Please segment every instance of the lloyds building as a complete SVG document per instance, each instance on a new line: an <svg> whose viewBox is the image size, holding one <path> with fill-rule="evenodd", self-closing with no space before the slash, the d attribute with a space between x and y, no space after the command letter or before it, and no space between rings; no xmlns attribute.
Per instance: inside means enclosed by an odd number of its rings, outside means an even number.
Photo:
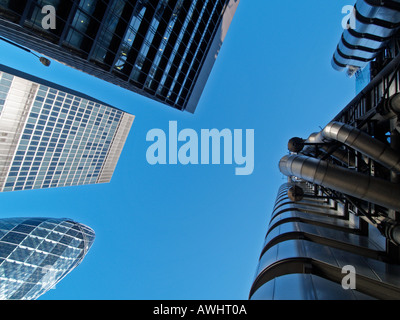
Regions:
<svg viewBox="0 0 400 320"><path fill-rule="evenodd" d="M193 113L195 110L239 2L239 0L65 0L6 0L0 2L0 35L60 62L109 82L145 96L177 109ZM47 14L41 10L46 5L51 5L56 9L55 28L43 28L42 23Z"/></svg>
<svg viewBox="0 0 400 320"><path fill-rule="evenodd" d="M332 64L335 69L356 76L358 94L321 131L312 133L307 137L292 137L288 143L289 153L279 161L279 170L289 179L280 187L273 210L249 296L250 300L297 299L312 300L327 299L400 299L400 87L400 53L399 49L400 1L381 1L357 0L354 12L355 26L344 30L333 56ZM354 286L349 286L350 274Z"/></svg>

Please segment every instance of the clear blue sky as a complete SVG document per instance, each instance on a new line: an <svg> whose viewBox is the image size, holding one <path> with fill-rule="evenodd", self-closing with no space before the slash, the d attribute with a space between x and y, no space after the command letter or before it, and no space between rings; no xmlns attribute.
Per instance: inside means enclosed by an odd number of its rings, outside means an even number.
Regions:
<svg viewBox="0 0 400 320"><path fill-rule="evenodd" d="M287 151L287 141L294 136L306 137L324 126L351 100L355 93L354 80L331 68L331 58L341 34L342 6L355 4L351 1L290 0L277 2L261 0L242 0L239 6L195 114L183 113L55 62L48 69L41 65L34 57L19 49L0 42L0 63L10 66L82 92L133 114L136 118L111 182L108 184L0 193L1 217L34 216L68 217L92 227L97 234L94 244L82 264L40 299L247 299L278 188L286 179L279 172L278 161ZM156 127L168 132L168 121L177 121L178 129L191 128L200 133L200 129L255 129L255 167L252 175L236 176L234 172L235 165L149 165L146 160L146 150L151 143L146 141L147 132Z"/></svg>

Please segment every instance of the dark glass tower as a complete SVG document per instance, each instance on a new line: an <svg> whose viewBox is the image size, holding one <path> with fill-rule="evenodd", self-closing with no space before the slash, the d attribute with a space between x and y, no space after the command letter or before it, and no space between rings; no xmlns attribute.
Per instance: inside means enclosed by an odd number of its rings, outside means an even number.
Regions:
<svg viewBox="0 0 400 320"><path fill-rule="evenodd" d="M9 39L61 62L97 77L179 109L194 112L228 28L240 0L67 0L23 0L19 1L7 0L0 2L0 34ZM44 29L42 23L47 14L41 11L44 5L52 5L56 10L55 29Z"/></svg>
<svg viewBox="0 0 400 320"><path fill-rule="evenodd" d="M91 228L68 219L36 218L9 218L0 220L0 299L21 300L29 300L36 299L52 288L73 269L80 264L91 247L95 238L95 233Z"/></svg>

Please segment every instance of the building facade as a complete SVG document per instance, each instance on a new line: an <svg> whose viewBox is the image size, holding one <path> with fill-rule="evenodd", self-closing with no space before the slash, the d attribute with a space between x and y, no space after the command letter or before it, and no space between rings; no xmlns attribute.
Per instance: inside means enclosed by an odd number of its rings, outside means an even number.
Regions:
<svg viewBox="0 0 400 320"><path fill-rule="evenodd" d="M110 182L112 176L133 122L134 116L85 95L32 76L14 69L0 65L0 191L11 191L90 184Z"/></svg>
<svg viewBox="0 0 400 320"><path fill-rule="evenodd" d="M91 247L95 238L95 234L91 228L68 219L38 218L9 218L0 220L0 300L32 300L36 299L54 287L59 281L80 264Z"/></svg>
<svg viewBox="0 0 400 320"><path fill-rule="evenodd" d="M303 138L295 137L289 140L288 146L289 154L280 159L279 168L282 174L288 177L288 182L282 186L278 194L249 298L258 299L400 299L400 95L400 57L398 37L399 33L400 9L398 2L380 2L357 0L355 7L355 28L346 29L342 35L332 60L335 70L346 70L349 75L356 75L356 81L362 78L364 82L355 98L344 108L320 131Z"/></svg>
<svg viewBox="0 0 400 320"><path fill-rule="evenodd" d="M84 0L79 1L71 0L29 0L17 1L8 0L0 2L0 35L56 60L92 75L178 109L194 112L238 4L240 0ZM47 14L51 11L42 10L45 5L51 5L56 11L55 28L47 28Z"/></svg>
<svg viewBox="0 0 400 320"><path fill-rule="evenodd" d="M254 280L250 293L250 300L361 300L378 299L400 299L400 265L388 257L386 239L377 228L355 213L357 209L352 203L334 195L318 185L295 179L291 179L279 189ZM355 276L352 280L350 272Z"/></svg>

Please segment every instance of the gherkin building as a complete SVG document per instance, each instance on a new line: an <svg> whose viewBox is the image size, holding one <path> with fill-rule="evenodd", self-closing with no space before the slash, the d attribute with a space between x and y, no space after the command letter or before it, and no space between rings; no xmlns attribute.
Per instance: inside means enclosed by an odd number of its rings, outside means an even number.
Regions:
<svg viewBox="0 0 400 320"><path fill-rule="evenodd" d="M66 218L59 219L49 218L9 218L0 220L0 299L7 300L35 300L52 288L81 262L91 247L95 238L95 233L91 228Z"/></svg>

